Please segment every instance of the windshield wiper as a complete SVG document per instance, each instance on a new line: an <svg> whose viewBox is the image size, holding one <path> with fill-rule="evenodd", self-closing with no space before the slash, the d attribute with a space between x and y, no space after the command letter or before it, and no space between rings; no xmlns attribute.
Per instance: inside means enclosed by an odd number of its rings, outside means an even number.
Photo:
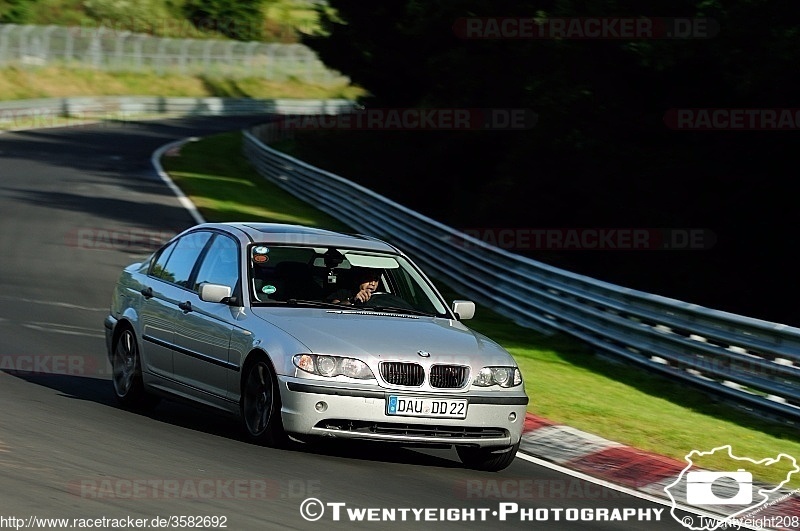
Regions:
<svg viewBox="0 0 800 531"><path fill-rule="evenodd" d="M430 313L415 309L406 308L390 306L373 306L354 306L357 308L365 310L386 311L390 312L403 313L407 313L413 315L425 316L430 317L434 317L435 315Z"/></svg>
<svg viewBox="0 0 800 531"><path fill-rule="evenodd" d="M343 305L335 303L329 302L308 300L298 299L288 299L286 302L287 305L303 305L316 307L323 308L334 308L341 309Z"/></svg>

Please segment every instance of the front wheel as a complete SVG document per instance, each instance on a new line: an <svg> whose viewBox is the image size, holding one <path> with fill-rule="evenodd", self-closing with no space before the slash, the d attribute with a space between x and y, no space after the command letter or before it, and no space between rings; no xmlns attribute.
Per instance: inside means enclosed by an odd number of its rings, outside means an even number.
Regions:
<svg viewBox="0 0 800 531"><path fill-rule="evenodd" d="M477 470L494 472L502 470L508 467L514 459L519 448L520 444L519 442L512 446L503 448L485 448L465 447L457 446L456 449L460 459L466 467Z"/></svg>
<svg viewBox="0 0 800 531"><path fill-rule="evenodd" d="M260 444L275 447L283 446L289 441L282 426L281 415L280 396L274 375L268 362L263 359L258 359L246 366L242 387L241 412L243 426L249 438Z"/></svg>
<svg viewBox="0 0 800 531"><path fill-rule="evenodd" d="M136 340L133 331L126 327L118 337L114 347L112 359L112 381L115 395L119 403L125 407L141 409L148 409L153 407L158 403L159 399L145 392L141 368L141 361Z"/></svg>

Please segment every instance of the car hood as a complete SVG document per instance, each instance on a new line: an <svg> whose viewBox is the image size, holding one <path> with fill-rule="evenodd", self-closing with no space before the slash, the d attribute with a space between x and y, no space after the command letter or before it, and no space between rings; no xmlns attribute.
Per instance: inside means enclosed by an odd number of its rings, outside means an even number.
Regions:
<svg viewBox="0 0 800 531"><path fill-rule="evenodd" d="M489 365L515 365L512 357L498 344L455 320L429 317L411 317L403 315L353 311L295 308L253 308L254 314L288 333L305 345L310 353L356 357L366 361L373 359L378 361L393 360L421 360L420 351L429 353L431 363L452 363L484 366Z"/></svg>

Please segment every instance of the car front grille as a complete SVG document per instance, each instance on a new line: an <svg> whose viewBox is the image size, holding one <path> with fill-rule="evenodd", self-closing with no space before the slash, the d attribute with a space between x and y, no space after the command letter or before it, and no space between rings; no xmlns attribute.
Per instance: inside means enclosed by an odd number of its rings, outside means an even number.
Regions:
<svg viewBox="0 0 800 531"><path fill-rule="evenodd" d="M425 372L423 367L417 363L395 362L383 362L380 366L381 377L390 385L411 386L417 387L422 385L425 379ZM431 387L442 389L455 389L464 387L467 383L470 367L458 365L435 365L430 368L429 382Z"/></svg>
<svg viewBox="0 0 800 531"><path fill-rule="evenodd" d="M338 419L327 419L318 423L315 427L326 430L369 434L412 437L439 439L496 439L510 436L508 430L497 427L473 427L438 425L430 425L378 422L372 422Z"/></svg>
<svg viewBox="0 0 800 531"><path fill-rule="evenodd" d="M424 380L424 369L418 364L414 363L392 362L382 362L380 366L381 375L386 382L392 385L411 386L421 386Z"/></svg>
<svg viewBox="0 0 800 531"><path fill-rule="evenodd" d="M460 388L466 385L469 371L469 367L454 365L435 365L431 367L430 378L430 386L436 388Z"/></svg>

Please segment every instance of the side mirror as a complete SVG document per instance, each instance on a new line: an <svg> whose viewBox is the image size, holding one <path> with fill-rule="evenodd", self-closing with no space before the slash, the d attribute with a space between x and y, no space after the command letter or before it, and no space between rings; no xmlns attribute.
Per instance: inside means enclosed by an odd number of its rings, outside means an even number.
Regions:
<svg viewBox="0 0 800 531"><path fill-rule="evenodd" d="M199 287L199 297L203 302L218 303L226 302L226 299L229 299L231 295L231 288L227 286L209 283L202 283Z"/></svg>
<svg viewBox="0 0 800 531"><path fill-rule="evenodd" d="M456 316L459 321L467 320L473 318L475 313L475 303L471 301L463 300L454 300L452 303L452 311Z"/></svg>

